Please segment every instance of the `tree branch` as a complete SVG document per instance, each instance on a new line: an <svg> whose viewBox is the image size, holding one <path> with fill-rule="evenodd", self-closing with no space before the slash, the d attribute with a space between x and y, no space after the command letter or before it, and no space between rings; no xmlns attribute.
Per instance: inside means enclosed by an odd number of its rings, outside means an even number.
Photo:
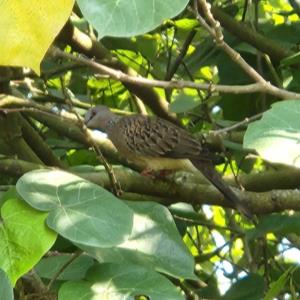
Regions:
<svg viewBox="0 0 300 300"><path fill-rule="evenodd" d="M58 37L58 40L62 41L71 45L74 50L84 54L89 57L94 58L101 60L107 59L106 63L116 70L120 70L124 73L134 77L139 75L132 69L112 57L111 53L98 41L92 39L87 35L72 25L69 20L65 26ZM128 89L131 92L141 99L144 103L150 107L155 114L172 122L178 123L178 121L175 114L170 113L168 110L168 102L157 94L157 92L150 86L142 86L134 82L122 82Z"/></svg>
<svg viewBox="0 0 300 300"><path fill-rule="evenodd" d="M218 205L224 207L231 207L231 202L227 201L212 185L208 184L190 183L184 180L178 181L152 179L141 175L129 169L121 167L115 167L114 171L125 192L130 193L131 200L135 199L134 194L138 194L137 200L142 200L149 201L148 195L152 199L159 199L162 204L167 205L180 201L189 203L193 205L201 205L205 204L214 205ZM287 209L300 210L300 191L295 189L289 190L274 190L267 192L261 192L259 193L242 191L234 189L240 199L246 203L249 208L253 213L260 214L283 211ZM0 160L0 172L18 177L27 172L34 169L43 168L42 166L18 160L8 159ZM104 169L96 172L87 172L75 173L79 176L95 183L107 189L111 189L111 184L108 175ZM122 196L126 198L126 193Z"/></svg>
<svg viewBox="0 0 300 300"><path fill-rule="evenodd" d="M253 46L257 49L264 53L268 54L271 58L278 62L284 58L293 54L293 52L286 48L282 46L277 42L257 32L253 31L250 27L243 23L238 22L231 17L222 10L213 5L211 10L215 18L220 21L221 25L237 37L242 41L246 42Z"/></svg>
<svg viewBox="0 0 300 300"><path fill-rule="evenodd" d="M238 86L217 85L196 83L188 81L178 80L180 81L166 81L147 79L148 78L130 76L120 71L117 71L104 65L100 64L88 59L70 54L64 52L55 47L51 47L48 52L51 56L58 58L70 59L74 61L80 62L101 73L108 74L112 79L118 80L122 82L133 83L137 85L152 87L160 87L166 89L177 89L190 88L200 90L207 90L211 92L229 93L238 94L242 94L259 92L271 94L281 98L287 98L300 99L300 94L284 90L276 87L269 83L265 81L248 85Z"/></svg>

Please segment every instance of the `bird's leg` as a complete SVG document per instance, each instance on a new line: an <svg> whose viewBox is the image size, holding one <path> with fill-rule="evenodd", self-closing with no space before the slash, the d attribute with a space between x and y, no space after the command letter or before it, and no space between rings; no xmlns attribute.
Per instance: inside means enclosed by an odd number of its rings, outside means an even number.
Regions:
<svg viewBox="0 0 300 300"><path fill-rule="evenodd" d="M170 175L172 175L174 172L174 170L166 169L158 170L154 170L148 167L147 166L140 174L143 176L148 177L152 179L164 179Z"/></svg>
<svg viewBox="0 0 300 300"><path fill-rule="evenodd" d="M155 173L155 171L149 167L147 167L140 172L141 175L149 178L154 179L156 178Z"/></svg>

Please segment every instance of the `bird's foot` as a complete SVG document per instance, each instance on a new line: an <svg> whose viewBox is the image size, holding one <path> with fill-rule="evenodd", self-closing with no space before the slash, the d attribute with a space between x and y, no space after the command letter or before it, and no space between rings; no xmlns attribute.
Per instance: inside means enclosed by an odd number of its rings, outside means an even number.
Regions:
<svg viewBox="0 0 300 300"><path fill-rule="evenodd" d="M140 174L143 176L148 177L152 179L164 179L170 175L174 173L174 172L175 171L166 169L158 170L156 171L150 168L145 168Z"/></svg>
<svg viewBox="0 0 300 300"><path fill-rule="evenodd" d="M156 178L155 173L155 171L150 168L146 168L142 170L140 174L145 177L152 178L150 179L154 179Z"/></svg>

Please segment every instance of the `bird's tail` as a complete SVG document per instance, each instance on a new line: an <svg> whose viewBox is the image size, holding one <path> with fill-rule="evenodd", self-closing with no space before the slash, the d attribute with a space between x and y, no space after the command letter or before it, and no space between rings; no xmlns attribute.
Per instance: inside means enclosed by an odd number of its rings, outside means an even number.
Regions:
<svg viewBox="0 0 300 300"><path fill-rule="evenodd" d="M232 202L232 203L236 209L247 217L252 219L252 214L246 206L245 208L245 206L234 192L229 186L229 185L224 182L221 176L215 169L212 163L210 162L198 160L192 160L193 165L214 185L226 198L227 199Z"/></svg>

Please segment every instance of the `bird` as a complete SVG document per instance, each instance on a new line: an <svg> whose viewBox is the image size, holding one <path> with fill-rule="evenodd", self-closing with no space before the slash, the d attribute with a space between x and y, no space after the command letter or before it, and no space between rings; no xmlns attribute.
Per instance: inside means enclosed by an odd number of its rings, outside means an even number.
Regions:
<svg viewBox="0 0 300 300"><path fill-rule="evenodd" d="M105 132L120 154L128 160L134 162L146 169L157 170L171 170L200 171L233 205L237 210L248 218L252 218L252 214L249 209L239 198L226 182L224 182L220 174L215 170L213 162L216 156L209 151L204 145L186 130L166 120L156 116L149 116L137 114L122 116L113 113L107 106L99 105L89 109L85 115L84 122L88 128L99 130Z"/></svg>

